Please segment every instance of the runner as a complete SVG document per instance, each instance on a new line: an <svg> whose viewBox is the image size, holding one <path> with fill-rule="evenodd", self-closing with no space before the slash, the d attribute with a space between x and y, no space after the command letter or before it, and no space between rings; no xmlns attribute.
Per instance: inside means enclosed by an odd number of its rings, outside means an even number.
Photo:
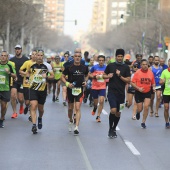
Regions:
<svg viewBox="0 0 170 170"><path fill-rule="evenodd" d="M14 68L9 64L8 63L8 53L6 51L2 51L1 53L0 60L0 92L1 108L1 113L0 124L0 128L4 128L4 124L3 123L5 116L7 108L7 104L10 100L10 79L11 77L15 79L16 77L16 72Z"/></svg>
<svg viewBox="0 0 170 170"><path fill-rule="evenodd" d="M45 52L41 50L37 52L37 54L36 63L29 67L27 72L26 83L30 83L29 91L30 105L30 111L32 119L33 127L32 125L32 130L33 134L35 134L37 133L36 120L37 118L36 113L37 107L39 112L38 123L38 129L41 129L42 127L42 117L44 113L44 106L46 99L47 93L47 89L46 78L49 79L53 79L54 77L54 73L53 73L51 65L45 62L43 62L44 53ZM49 72L49 74L51 75L47 76Z"/></svg>
<svg viewBox="0 0 170 170"><path fill-rule="evenodd" d="M123 61L124 55L125 53L123 49L117 49L116 52L115 57L116 55L116 62L108 64L106 68L105 72L103 76L104 79L111 79L109 80L108 95L108 100L111 108L109 118L109 128L108 137L110 138L117 137L116 130L116 128L120 119L121 112L123 108L125 101L125 85L130 82L130 69Z"/></svg>
<svg viewBox="0 0 170 170"><path fill-rule="evenodd" d="M145 123L147 118L150 104L151 93L152 87L155 92L155 83L154 76L151 70L149 69L148 68L148 62L146 59L142 59L141 62L141 69L138 70L134 75L131 82L131 85L136 89L135 94L135 100L137 104L137 108L136 119L139 120L140 118L140 113L143 109L143 117L141 125L142 126L140 127L145 129L146 127Z"/></svg>
<svg viewBox="0 0 170 170"><path fill-rule="evenodd" d="M92 78L92 94L94 102L94 107L92 111L92 115L95 115L97 108L97 107L99 101L99 105L96 120L97 122L101 122L100 116L103 108L105 96L106 94L106 81L102 78L103 76L103 74L106 68L105 61L105 56L101 55L98 56L98 62L100 63L94 66L90 69L89 77Z"/></svg>
<svg viewBox="0 0 170 170"><path fill-rule="evenodd" d="M60 86L61 83L60 80L62 74L63 68L63 64L64 63L60 62L60 56L55 56L55 61L51 63L51 65L53 69L54 74L53 87L53 96L52 101L55 102L55 101L59 102ZM57 83L57 94L55 97L56 85Z"/></svg>
<svg viewBox="0 0 170 170"><path fill-rule="evenodd" d="M20 104L20 108L19 112L21 115L24 111L24 105L23 107L24 102L23 87L22 85L23 81L23 77L20 75L19 70L21 66L22 66L24 62L28 60L28 58L23 56L22 55L22 47L20 45L16 45L15 48L15 57L14 57L9 60L15 63L17 78L16 82L15 80L11 89L11 103L13 111L13 113L11 117L12 118L17 118L18 116L16 109L16 103L17 98Z"/></svg>
<svg viewBox="0 0 170 170"><path fill-rule="evenodd" d="M161 85L159 83L161 74L162 72L162 68L163 67L159 66L159 56L154 56L153 63L153 64L150 68L154 75L156 85L155 89L156 91L156 104L155 113L155 117L159 117L158 113L159 105L160 107L161 97L162 92ZM150 115L152 117L154 112L153 107L155 95L155 92L151 98L151 102L150 107L151 108Z"/></svg>
<svg viewBox="0 0 170 170"><path fill-rule="evenodd" d="M71 131L73 123L73 113L74 103L75 101L76 117L76 125L74 131L74 135L78 135L79 134L79 130L78 128L81 116L80 110L81 102L80 100L83 95L83 87L87 86L86 85L86 83L85 76L87 80L88 70L88 68L80 63L81 61L81 49L77 49L75 50L74 59L74 63L69 67L65 68L62 75L61 80L65 83L67 87L68 104L68 108L69 126L69 131ZM68 79L67 81L65 77L68 75Z"/></svg>
<svg viewBox="0 0 170 170"><path fill-rule="evenodd" d="M19 72L23 78L23 91L25 103L26 106L24 110L24 114L27 114L29 107L30 103L29 98L29 94L28 96L29 92L29 83L25 83L27 71L29 67L30 68L34 63L35 65L36 57L37 52L36 51L32 51L31 56L30 58L32 59L25 62L24 63L20 68Z"/></svg>
<svg viewBox="0 0 170 170"><path fill-rule="evenodd" d="M165 88L163 92L164 109L164 114L165 124L165 128L170 128L169 119L169 110L170 94L170 58L168 61L168 65L169 67L163 71L160 78L160 82L158 82L162 85L166 84L165 85Z"/></svg>

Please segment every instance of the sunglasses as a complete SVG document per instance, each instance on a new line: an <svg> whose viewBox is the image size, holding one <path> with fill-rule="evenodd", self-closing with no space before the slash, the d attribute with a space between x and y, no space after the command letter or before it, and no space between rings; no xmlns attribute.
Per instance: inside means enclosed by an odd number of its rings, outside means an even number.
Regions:
<svg viewBox="0 0 170 170"><path fill-rule="evenodd" d="M133 66L133 68L139 68L137 66Z"/></svg>

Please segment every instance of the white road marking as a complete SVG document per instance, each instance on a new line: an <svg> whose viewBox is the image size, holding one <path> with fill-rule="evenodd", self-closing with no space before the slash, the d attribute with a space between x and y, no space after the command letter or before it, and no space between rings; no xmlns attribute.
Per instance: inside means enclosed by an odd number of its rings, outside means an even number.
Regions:
<svg viewBox="0 0 170 170"><path fill-rule="evenodd" d="M127 146L131 151L134 155L141 155L137 149L136 149L132 143L126 140L124 140L124 141Z"/></svg>
<svg viewBox="0 0 170 170"><path fill-rule="evenodd" d="M79 146L81 152L87 168L87 170L93 170L93 169L88 158L84 148L81 142L79 137L77 136L76 135L76 139Z"/></svg>

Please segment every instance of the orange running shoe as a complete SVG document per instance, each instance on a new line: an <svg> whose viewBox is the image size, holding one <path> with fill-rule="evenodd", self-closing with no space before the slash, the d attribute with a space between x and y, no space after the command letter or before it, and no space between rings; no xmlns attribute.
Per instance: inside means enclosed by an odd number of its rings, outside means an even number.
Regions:
<svg viewBox="0 0 170 170"><path fill-rule="evenodd" d="M91 114L94 116L95 114L96 113L92 110Z"/></svg>
<svg viewBox="0 0 170 170"><path fill-rule="evenodd" d="M100 123L101 121L100 117L98 115L96 118L96 122Z"/></svg>
<svg viewBox="0 0 170 170"><path fill-rule="evenodd" d="M25 107L21 106L20 107L19 113L22 114L24 113L24 108Z"/></svg>
<svg viewBox="0 0 170 170"><path fill-rule="evenodd" d="M14 119L18 117L17 113L13 113L11 117L12 118Z"/></svg>

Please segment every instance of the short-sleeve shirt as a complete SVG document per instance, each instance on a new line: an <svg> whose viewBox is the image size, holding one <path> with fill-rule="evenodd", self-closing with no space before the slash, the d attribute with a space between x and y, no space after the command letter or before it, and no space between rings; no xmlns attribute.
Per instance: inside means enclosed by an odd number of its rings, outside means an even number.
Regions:
<svg viewBox="0 0 170 170"><path fill-rule="evenodd" d="M163 79L165 79L165 88L163 92L164 95L170 95L170 71L169 73L168 69L165 69L162 73L160 78Z"/></svg>
<svg viewBox="0 0 170 170"><path fill-rule="evenodd" d="M24 62L28 60L28 58L24 56L20 57L22 58L17 58L16 56L12 58L9 60L15 63L17 78L17 83L22 84L23 80L23 78L20 74L19 72L20 68L23 64Z"/></svg>
<svg viewBox="0 0 170 170"><path fill-rule="evenodd" d="M130 73L130 69L128 65L124 64L119 64L115 62L113 63L108 64L105 70L105 72L106 74L113 73L113 77L109 79L108 90L109 93L110 91L114 93L115 94L120 94L125 95L125 87L126 83L125 82L121 80L121 78L116 75L116 70L119 70L121 75L126 78L126 77L130 77L131 76Z"/></svg>
<svg viewBox="0 0 170 170"><path fill-rule="evenodd" d="M46 83L46 78L44 78L43 79L42 74L46 73L45 74L51 73L52 72L52 68L51 65L46 62L45 62L41 64L38 64L36 63L31 66L29 70L31 74L30 73L30 77L29 80L30 84L29 88L34 90L41 91L45 91L46 89L47 84Z"/></svg>
<svg viewBox="0 0 170 170"><path fill-rule="evenodd" d="M24 62L22 66L21 65L20 70L25 71L26 71L34 64L36 63L31 60L27 60L29 61ZM23 87L29 87L29 83L25 83L26 77L27 76L24 76L23 81Z"/></svg>
<svg viewBox="0 0 170 170"><path fill-rule="evenodd" d="M92 79L92 89L98 90L102 89L106 89L106 83L105 79L101 78L99 79ZM94 76L97 75L103 75L104 72L106 68L106 65L101 66L98 64L96 65L94 65L90 70L90 74L91 72Z"/></svg>
<svg viewBox="0 0 170 170"><path fill-rule="evenodd" d="M8 64L0 64L0 91L9 91L10 89L10 81L11 77L5 70L5 68L9 68L7 69L12 73L16 74L16 72L14 68L14 66L13 68L10 64L6 63Z"/></svg>
<svg viewBox="0 0 170 170"><path fill-rule="evenodd" d="M154 76L151 70L149 70L149 69L145 72L140 69L138 70L134 73L133 79L132 77L132 82L136 84L138 87L143 88L144 88L144 91L141 93L146 93L150 91L151 91L151 86L156 83L155 82Z"/></svg>
<svg viewBox="0 0 170 170"><path fill-rule="evenodd" d="M76 82L75 88L76 87L82 87L82 83L85 81L85 77L88 73L88 67L84 65L81 64L77 66L77 65L72 64L71 66L66 68L63 72L64 75L68 75L68 82L72 83L75 82Z"/></svg>

